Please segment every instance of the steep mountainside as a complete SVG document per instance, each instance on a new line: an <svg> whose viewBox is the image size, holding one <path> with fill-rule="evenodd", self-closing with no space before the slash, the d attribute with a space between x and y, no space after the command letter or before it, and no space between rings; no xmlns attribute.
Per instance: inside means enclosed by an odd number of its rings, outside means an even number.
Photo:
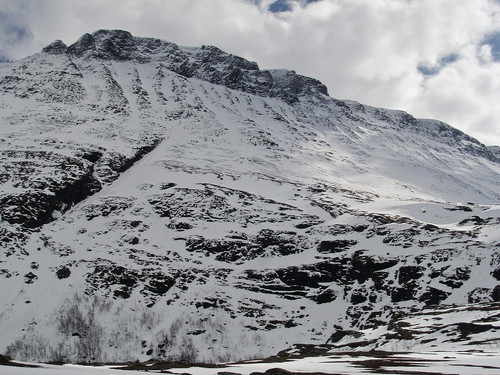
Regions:
<svg viewBox="0 0 500 375"><path fill-rule="evenodd" d="M500 298L500 164L497 151L440 121L416 119L406 113L333 99L319 81L284 70L260 70L256 64L211 47L189 48L154 39L132 37L127 31L100 31L85 36L69 47L57 40L38 54L19 61L0 64L0 244L0 351L20 360L117 361L153 358L210 362L268 356L298 344L333 345L339 349L356 346L401 350L442 344L442 337L409 335L409 324L419 325L422 312L439 315L445 307L479 314L472 323L469 314L456 314L457 321L445 328L456 333L450 345L498 345L498 313ZM461 323L472 324L465 335Z"/></svg>

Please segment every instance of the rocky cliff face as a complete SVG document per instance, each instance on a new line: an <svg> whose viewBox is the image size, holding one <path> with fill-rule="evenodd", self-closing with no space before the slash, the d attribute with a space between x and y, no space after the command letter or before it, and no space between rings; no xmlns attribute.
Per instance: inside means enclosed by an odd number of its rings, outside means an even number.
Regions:
<svg viewBox="0 0 500 375"><path fill-rule="evenodd" d="M108 361L155 358L196 361L219 361L268 356L298 344L398 348L406 350L413 345L433 345L428 336L409 336L401 317L452 307L463 311L495 311L500 301L500 173L496 150L439 121L415 119L408 114L330 98L324 84L286 70L260 70L256 64L209 46L196 49L158 40L134 37L125 31L100 31L85 35L69 48L58 40L38 54L16 62L0 64L0 128L1 132L0 197L0 276L3 288L0 292L0 351L22 360ZM492 315L489 329L474 329L464 336L460 320L450 327L477 345L489 345L498 320Z"/></svg>
<svg viewBox="0 0 500 375"><path fill-rule="evenodd" d="M291 71L259 70L257 63L224 52L213 46L203 46L199 48L180 47L175 44L156 39L133 37L129 32L118 30L111 31L101 30L91 34L86 34L75 43L67 48L61 41L57 41L44 48L44 52L54 54L65 54L79 58L99 59L113 61L126 61L142 63L160 63L167 69L187 78L197 78L211 83L262 96L278 97L290 103L298 101L298 96L319 94L328 95L326 86L314 79L298 75Z"/></svg>

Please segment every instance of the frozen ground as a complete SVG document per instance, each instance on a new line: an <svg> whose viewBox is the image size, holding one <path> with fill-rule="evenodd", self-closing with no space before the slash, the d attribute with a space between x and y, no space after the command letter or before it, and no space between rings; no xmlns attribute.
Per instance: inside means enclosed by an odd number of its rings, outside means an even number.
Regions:
<svg viewBox="0 0 500 375"><path fill-rule="evenodd" d="M107 367L92 367L76 365L66 365L62 366L50 365L40 365L36 368L0 366L0 375L83 374L121 375L136 374L143 372L156 373L189 374L195 375L238 374L246 375L254 373L279 374L286 374L275 369L281 369L293 373L355 374L472 374L476 375L500 373L500 350L488 352L433 352L393 354L385 353L377 353L373 355L366 353L336 354L327 356L303 358L284 362L250 362L239 364L220 365L216 368L197 367L179 368L162 368L151 367L144 371L118 370Z"/></svg>

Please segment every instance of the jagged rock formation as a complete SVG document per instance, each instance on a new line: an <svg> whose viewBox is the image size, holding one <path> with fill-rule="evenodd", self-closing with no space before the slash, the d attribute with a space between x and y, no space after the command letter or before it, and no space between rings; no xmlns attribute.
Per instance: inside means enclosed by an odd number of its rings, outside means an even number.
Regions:
<svg viewBox="0 0 500 375"><path fill-rule="evenodd" d="M131 61L143 63L159 62L166 69L188 78L197 78L216 84L262 96L278 97L290 103L298 101L298 96L318 93L328 95L326 87L320 82L311 78L298 75L291 71L259 70L257 63L248 61L240 57L228 54L213 46L203 46L199 48L192 48L180 47L175 44L156 39L134 37L127 31L117 30L110 32L103 29L92 34L85 34L81 39L67 48L60 39L43 49L44 52L54 54L66 54L73 57L98 59L116 61Z"/></svg>
<svg viewBox="0 0 500 375"><path fill-rule="evenodd" d="M0 296L0 351L20 360L107 361L155 358L197 361L223 361L271 355L297 344L334 345L341 348L364 336L368 348L387 347L405 338L393 333L403 315L446 305L486 304L495 308L500 300L500 194L499 153L446 124L433 120L419 120L408 114L330 98L324 84L286 70L260 70L256 64L211 47L190 48L154 39L133 37L129 32L101 30L84 36L70 47L58 40L38 54L19 61L0 64L0 154L0 217L0 276L3 287ZM369 332L377 332L391 322L383 341L372 341ZM416 338L411 345L424 345L428 337ZM489 332L497 327L493 318Z"/></svg>

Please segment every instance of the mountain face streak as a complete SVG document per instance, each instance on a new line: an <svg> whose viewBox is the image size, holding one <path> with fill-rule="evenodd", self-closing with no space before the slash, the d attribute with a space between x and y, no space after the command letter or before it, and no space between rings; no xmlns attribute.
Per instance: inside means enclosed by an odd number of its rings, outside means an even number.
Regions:
<svg viewBox="0 0 500 375"><path fill-rule="evenodd" d="M0 281L0 352L21 360L80 362L160 359L215 362L306 352L312 345L323 350L381 349L400 350L497 346L498 314L500 298L500 166L497 147L488 147L441 121L417 119L404 112L371 107L353 101L332 99L322 82L285 70L260 70L257 64L210 46L184 47L157 39L135 37L123 30L102 30L83 36L70 47L58 40L29 58L0 64Z"/></svg>

